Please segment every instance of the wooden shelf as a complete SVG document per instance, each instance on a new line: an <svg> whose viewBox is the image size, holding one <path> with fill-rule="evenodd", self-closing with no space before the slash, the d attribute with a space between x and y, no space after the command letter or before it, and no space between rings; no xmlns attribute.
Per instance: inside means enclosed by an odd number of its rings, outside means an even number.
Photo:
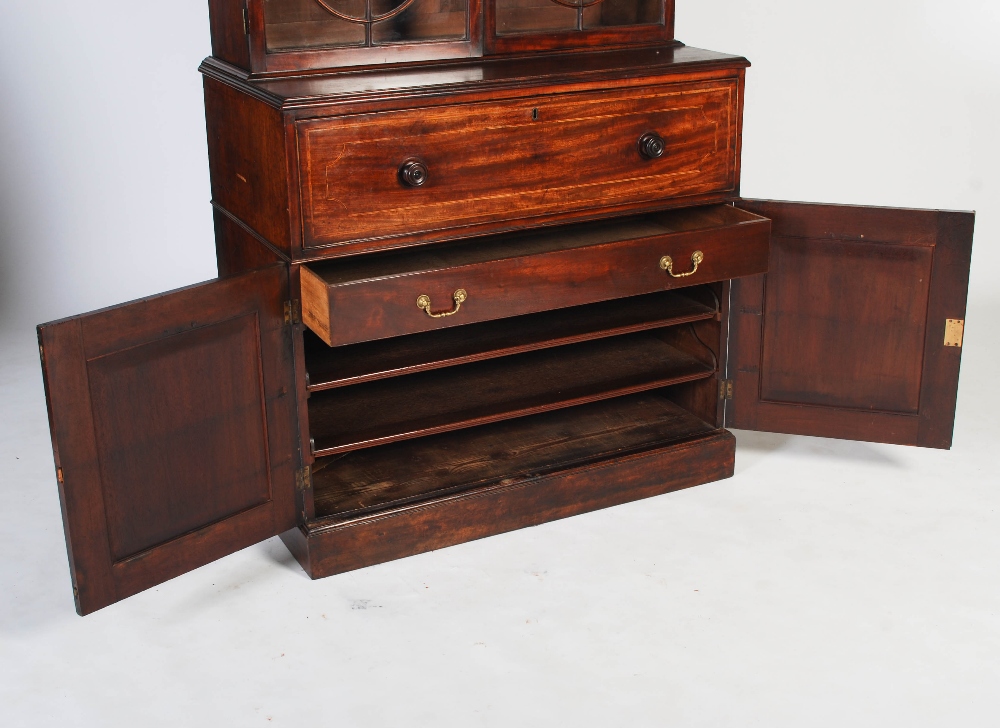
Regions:
<svg viewBox="0 0 1000 728"><path fill-rule="evenodd" d="M599 303L370 342L331 348L310 331L305 331L306 361L310 391L317 391L552 347L712 318L717 310L678 292L667 291L608 302Z"/></svg>
<svg viewBox="0 0 1000 728"><path fill-rule="evenodd" d="M313 490L317 518L343 520L486 485L539 476L614 457L618 458L712 432L716 429L683 409L658 392L648 392L563 410L416 440L361 450L316 461L313 470Z"/></svg>
<svg viewBox="0 0 1000 728"><path fill-rule="evenodd" d="M314 454L321 456L548 411L713 376L715 368L646 332L587 342L425 372L316 393L309 400L310 429L315 439Z"/></svg>

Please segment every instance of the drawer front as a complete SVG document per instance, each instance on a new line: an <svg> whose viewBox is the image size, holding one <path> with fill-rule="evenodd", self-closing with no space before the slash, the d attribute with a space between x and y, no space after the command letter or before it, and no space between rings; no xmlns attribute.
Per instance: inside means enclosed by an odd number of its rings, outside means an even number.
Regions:
<svg viewBox="0 0 1000 728"><path fill-rule="evenodd" d="M758 217L755 221L706 233L698 231L597 245L354 282L344 285L327 285L321 277L307 267L301 268L303 321L331 346L348 344L591 303L766 272L771 222ZM666 255L672 259L673 276L663 268L661 262ZM418 306L418 297L428 297L430 312ZM693 275L693 255L700 251L702 259ZM456 307L455 293L463 290L465 297Z"/></svg>
<svg viewBox="0 0 1000 728"><path fill-rule="evenodd" d="M413 240L460 229L481 231L511 229L516 221L557 215L569 219L598 211L637 209L674 197L719 193L720 199L736 187L736 153L738 142L738 83L734 78L725 80L626 90L546 95L531 98L302 121L297 127L301 173L304 247L313 248L370 241L366 249ZM655 158L656 144L641 151L640 138L652 132L662 138L662 155ZM409 161L424 166L408 182L401 170Z"/></svg>

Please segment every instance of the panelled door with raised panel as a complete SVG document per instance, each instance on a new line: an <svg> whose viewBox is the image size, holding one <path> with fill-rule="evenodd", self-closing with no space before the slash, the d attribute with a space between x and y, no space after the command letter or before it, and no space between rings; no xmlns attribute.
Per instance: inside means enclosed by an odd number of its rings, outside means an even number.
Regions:
<svg viewBox="0 0 1000 728"><path fill-rule="evenodd" d="M295 525L296 413L290 330L284 319L284 302L288 300L288 268L279 265L38 327L59 487L77 610L86 614L283 531Z"/></svg>
<svg viewBox="0 0 1000 728"><path fill-rule="evenodd" d="M974 213L879 208L742 200L739 207L773 220L768 274L732 281L728 376L732 383L732 399L727 404L727 427L942 448L951 446L967 296L974 218Z"/></svg>

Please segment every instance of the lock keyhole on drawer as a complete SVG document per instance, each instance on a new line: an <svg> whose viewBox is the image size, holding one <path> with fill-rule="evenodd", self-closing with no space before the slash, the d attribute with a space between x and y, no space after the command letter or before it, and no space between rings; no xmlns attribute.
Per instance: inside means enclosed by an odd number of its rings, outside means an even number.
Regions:
<svg viewBox="0 0 1000 728"><path fill-rule="evenodd" d="M532 111L532 120L536 122L539 118L539 110L535 107Z"/></svg>

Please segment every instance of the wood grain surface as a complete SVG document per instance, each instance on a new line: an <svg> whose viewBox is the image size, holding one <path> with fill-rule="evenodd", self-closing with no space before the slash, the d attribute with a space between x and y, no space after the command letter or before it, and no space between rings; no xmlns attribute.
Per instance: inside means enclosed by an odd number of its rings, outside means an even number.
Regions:
<svg viewBox="0 0 1000 728"><path fill-rule="evenodd" d="M736 187L738 81L732 80L580 94L547 94L521 99L297 122L305 248L322 247L375 238L398 238L435 230L484 225L501 215L503 220L539 218L551 213L592 212L597 208L662 202L663 198L733 191ZM398 177L399 168L409 159L420 160L430 169L427 184L417 188L405 186ZM636 146L640 135L654 130L666 140L666 154L655 161L642 158Z"/></svg>
<svg viewBox="0 0 1000 728"><path fill-rule="evenodd" d="M309 388L312 392L353 384L590 340L713 318L718 315L716 301L703 303L680 292L668 291L658 293L528 315L345 346L331 347L310 332L305 333L306 363L309 374Z"/></svg>
<svg viewBox="0 0 1000 728"><path fill-rule="evenodd" d="M315 443L314 454L320 456L532 414L713 376L714 366L645 332L543 350L315 393L309 400L310 427Z"/></svg>
<svg viewBox="0 0 1000 728"><path fill-rule="evenodd" d="M656 447L714 431L715 427L703 422L655 391L593 404L400 443L317 460L312 471L317 518L345 518L474 487L556 471Z"/></svg>
<svg viewBox="0 0 1000 728"><path fill-rule="evenodd" d="M970 213L751 201L739 205L773 220L774 230L768 275L733 281L730 375L736 390L726 420L731 427L945 448L951 446L961 349L944 346L945 321L965 318L974 215Z"/></svg>
<svg viewBox="0 0 1000 728"><path fill-rule="evenodd" d="M341 345L655 292L766 271L770 228L768 220L722 205L652 214L495 237L466 243L313 264L304 268L302 293L304 322L328 344ZM469 296L455 316L430 318L414 304L419 295L430 296L435 311L451 309L453 293L462 288ZM675 273L692 271L691 255L700 250L705 258L694 275L676 279L660 268L661 257L669 254L675 261Z"/></svg>
<svg viewBox="0 0 1000 728"><path fill-rule="evenodd" d="M294 487L297 454L290 339L282 304L288 290L286 266L280 265L38 327L44 377L77 611L86 614L289 528L295 522Z"/></svg>
<svg viewBox="0 0 1000 728"><path fill-rule="evenodd" d="M722 429L650 450L609 458L537 476L515 477L498 483L341 522L319 522L282 533L282 539L312 578L319 578L599 509L731 477L734 469L735 438Z"/></svg>

